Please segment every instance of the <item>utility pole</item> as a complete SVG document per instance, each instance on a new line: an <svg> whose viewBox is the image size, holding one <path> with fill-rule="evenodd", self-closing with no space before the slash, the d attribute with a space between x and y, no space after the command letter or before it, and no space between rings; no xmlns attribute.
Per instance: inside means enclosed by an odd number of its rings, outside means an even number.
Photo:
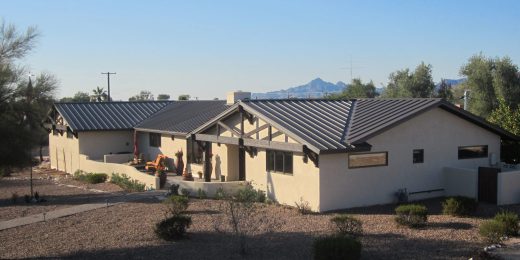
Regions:
<svg viewBox="0 0 520 260"><path fill-rule="evenodd" d="M110 94L110 75L115 75L116 73L109 72L103 73L104 72L100 73L103 74L107 75L108 89L108 99L109 103L111 101Z"/></svg>
<svg viewBox="0 0 520 260"><path fill-rule="evenodd" d="M468 106L469 92L470 92L469 90L465 90L464 93L464 110L468 110Z"/></svg>

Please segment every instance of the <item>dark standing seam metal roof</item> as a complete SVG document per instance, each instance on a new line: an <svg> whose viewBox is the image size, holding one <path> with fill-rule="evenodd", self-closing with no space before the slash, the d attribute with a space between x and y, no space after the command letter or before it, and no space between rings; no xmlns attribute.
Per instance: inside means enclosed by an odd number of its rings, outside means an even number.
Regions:
<svg viewBox="0 0 520 260"><path fill-rule="evenodd" d="M155 132L163 132L175 134L187 134L217 116L229 107L226 103L226 101L220 101L176 101L166 107L162 110L146 120L142 122L135 127L135 130Z"/></svg>
<svg viewBox="0 0 520 260"><path fill-rule="evenodd" d="M111 130L130 130L137 124L159 111L172 102L170 101L145 101L141 102L100 102L78 103L55 103L55 108L63 117L73 131L88 131Z"/></svg>
<svg viewBox="0 0 520 260"><path fill-rule="evenodd" d="M366 140L387 130L392 127L432 108L439 107L476 124L503 137L519 141L519 137L489 123L483 119L440 99L432 98L410 98L408 99L374 99L340 100L319 100L315 99L307 100L252 100L239 102L245 110L258 115L282 130L301 143L306 145L312 150L318 153L323 152L358 150L366 149L367 145Z"/></svg>

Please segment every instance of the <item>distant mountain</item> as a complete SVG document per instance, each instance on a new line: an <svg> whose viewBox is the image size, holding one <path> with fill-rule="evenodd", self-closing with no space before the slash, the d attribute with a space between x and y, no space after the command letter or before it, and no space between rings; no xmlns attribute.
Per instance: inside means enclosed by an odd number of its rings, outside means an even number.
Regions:
<svg viewBox="0 0 520 260"><path fill-rule="evenodd" d="M452 86L450 87L455 87L455 86L465 82L468 80L466 78L462 78L460 79L445 79L448 84ZM436 89L438 89L440 86L441 82L439 82L435 84Z"/></svg>
<svg viewBox="0 0 520 260"><path fill-rule="evenodd" d="M307 84L289 88L284 90L275 91L263 93L252 93L252 99L271 99L294 98L320 98L327 94L336 93L341 92L348 85L340 81L335 84L333 83L324 81L320 78L316 78L308 83Z"/></svg>

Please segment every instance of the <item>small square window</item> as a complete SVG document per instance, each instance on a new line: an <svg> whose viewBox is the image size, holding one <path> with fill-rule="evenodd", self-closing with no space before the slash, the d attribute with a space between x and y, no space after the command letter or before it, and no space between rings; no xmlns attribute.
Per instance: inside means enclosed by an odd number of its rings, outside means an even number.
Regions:
<svg viewBox="0 0 520 260"><path fill-rule="evenodd" d="M424 149L414 149L413 152L413 163L423 163L424 161Z"/></svg>
<svg viewBox="0 0 520 260"><path fill-rule="evenodd" d="M152 147L161 147L161 134L157 133L149 133L149 145Z"/></svg>

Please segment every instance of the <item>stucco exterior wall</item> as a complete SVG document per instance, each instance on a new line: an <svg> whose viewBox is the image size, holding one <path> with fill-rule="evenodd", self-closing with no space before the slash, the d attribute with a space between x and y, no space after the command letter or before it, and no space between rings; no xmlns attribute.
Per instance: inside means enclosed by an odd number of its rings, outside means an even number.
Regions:
<svg viewBox="0 0 520 260"><path fill-rule="evenodd" d="M489 158L470 159L458 160L458 147L472 145L488 145L489 154L495 153L500 159L500 137L484 129L439 108L435 108L419 115L366 141L373 146L371 151L378 152L388 151L388 166L371 167L352 169L348 169L348 154L320 155L320 200L321 210L329 210L379 204L391 203L395 201L395 192L399 189L406 188L408 192L415 192L445 188L442 173L443 167L453 167L475 169L479 166L489 166ZM413 164L413 149L424 149L424 163ZM445 195L443 191L419 194L410 196L411 200Z"/></svg>
<svg viewBox="0 0 520 260"><path fill-rule="evenodd" d="M163 154L167 156L172 159L176 160L177 159L175 155L178 151L183 151L183 161L186 166L187 160L187 142L185 136L174 136L172 141L172 135L166 134L161 134L161 147L153 147L149 145L149 133L145 132L138 132L138 147L139 153L143 153L145 161L151 161L155 159L158 154ZM172 167L172 160L168 160L169 167Z"/></svg>
<svg viewBox="0 0 520 260"><path fill-rule="evenodd" d="M463 196L477 199L478 195L478 169L467 169L448 167L443 167L443 173L445 188L445 196Z"/></svg>
<svg viewBox="0 0 520 260"><path fill-rule="evenodd" d="M502 172L498 174L498 180L497 187L498 185L497 204L500 205L504 205L520 203L520 171L508 171L506 172Z"/></svg>
<svg viewBox="0 0 520 260"><path fill-rule="evenodd" d="M125 152L133 153L133 131L94 131L90 132L78 132L79 148L79 153L82 154L87 155L93 160L103 160L103 156L106 154L115 154Z"/></svg>
<svg viewBox="0 0 520 260"><path fill-rule="evenodd" d="M306 163L303 162L303 154L293 153L293 175L271 172L266 172L266 151L260 148L256 156L252 159L246 152L246 180L251 181L253 186L266 192L268 198L285 205L295 206L295 202L300 203L300 199L309 203L309 206L315 211L320 211L319 170L310 160Z"/></svg>
<svg viewBox="0 0 520 260"><path fill-rule="evenodd" d="M78 169L79 165L79 142L77 137L68 138L66 133L62 134L55 135L51 132L49 135L49 154L51 166L52 169L57 169L68 173L72 173Z"/></svg>

